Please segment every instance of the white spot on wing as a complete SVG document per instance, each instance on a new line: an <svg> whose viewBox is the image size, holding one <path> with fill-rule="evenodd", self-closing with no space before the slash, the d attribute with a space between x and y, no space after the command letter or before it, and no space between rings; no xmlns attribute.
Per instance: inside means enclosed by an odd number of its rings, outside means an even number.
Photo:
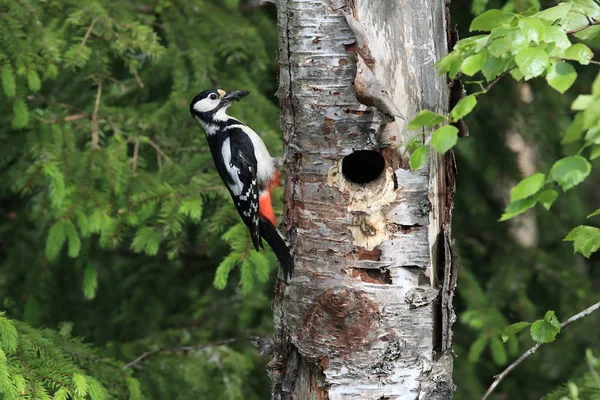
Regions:
<svg viewBox="0 0 600 400"><path fill-rule="evenodd" d="M228 186L232 192L235 196L239 196L242 192L244 186L240 179L239 174L239 168L231 163L231 154L230 139L228 138L224 140L221 151L225 167L233 183L228 183Z"/></svg>

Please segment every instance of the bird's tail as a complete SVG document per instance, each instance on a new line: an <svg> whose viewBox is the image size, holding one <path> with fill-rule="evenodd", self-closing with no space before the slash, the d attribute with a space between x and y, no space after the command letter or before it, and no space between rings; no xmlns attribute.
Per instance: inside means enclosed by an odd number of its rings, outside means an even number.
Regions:
<svg viewBox="0 0 600 400"><path fill-rule="evenodd" d="M293 253L290 246L277 229L269 220L261 216L259 222L259 229L261 237L264 238L271 248L276 256L283 271L284 275L284 280L286 284L289 284L293 274L294 266Z"/></svg>

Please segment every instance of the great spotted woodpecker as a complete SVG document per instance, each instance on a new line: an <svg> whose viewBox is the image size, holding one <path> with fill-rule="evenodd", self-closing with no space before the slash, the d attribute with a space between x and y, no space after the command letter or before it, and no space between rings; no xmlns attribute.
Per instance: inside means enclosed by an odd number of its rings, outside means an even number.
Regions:
<svg viewBox="0 0 600 400"><path fill-rule="evenodd" d="M259 135L243 123L227 114L227 109L234 101L238 101L249 93L248 91L232 91L227 93L219 89L211 89L202 92L195 96L190 105L190 112L204 130L217 171L230 192L237 210L250 233L254 247L258 251L262 244L261 238L265 239L276 255L283 270L285 283L289 283L294 269L294 263L291 249L276 227L275 217L271 203L270 189L279 183L279 173L275 166L275 161L271 156Z"/></svg>

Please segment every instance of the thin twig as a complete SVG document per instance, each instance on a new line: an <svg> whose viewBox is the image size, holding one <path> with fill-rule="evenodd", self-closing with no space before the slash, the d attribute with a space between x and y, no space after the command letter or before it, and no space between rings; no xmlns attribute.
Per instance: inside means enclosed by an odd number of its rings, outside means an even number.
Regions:
<svg viewBox="0 0 600 400"><path fill-rule="evenodd" d="M565 32L568 34L574 34L584 30L588 28L596 25L600 25L600 22L594 19L592 19L588 18L588 25L585 25L579 28L569 31Z"/></svg>
<svg viewBox="0 0 600 400"><path fill-rule="evenodd" d="M488 92L497 82L512 70L512 69L508 70L507 70L502 73L485 87L483 90L485 91L483 92Z"/></svg>
<svg viewBox="0 0 600 400"><path fill-rule="evenodd" d="M185 352L195 350L200 350L206 348L220 346L234 343L242 341L249 341L254 338L248 337L242 338L232 338L226 339L212 343L187 346L173 348L161 349L151 351L147 351L143 353L139 356L122 367L125 369L132 367L147 357L153 354L161 352L165 352L169 353L174 352Z"/></svg>
<svg viewBox="0 0 600 400"><path fill-rule="evenodd" d="M97 20L98 19L94 18L91 23L87 30L81 43L78 49L77 54L78 56L79 54L85 45L91 34Z"/></svg>
<svg viewBox="0 0 600 400"><path fill-rule="evenodd" d="M96 97L94 109L92 116L92 149L95 150L99 149L99 133L98 118L98 114L102 92L102 83L101 79L98 83L97 95Z"/></svg>
<svg viewBox="0 0 600 400"><path fill-rule="evenodd" d="M132 162L132 175L135 176L136 174L137 162L139 154L140 139L138 138L136 138L134 148L134 150Z"/></svg>
<svg viewBox="0 0 600 400"><path fill-rule="evenodd" d="M145 85L144 84L140 77L138 72L135 70L133 70L133 74L139 86L139 87L143 89Z"/></svg>
<svg viewBox="0 0 600 400"><path fill-rule="evenodd" d="M511 364L503 371L499 374L494 377L494 382L490 386L482 398L482 400L486 400L504 378L514 369L522 362L527 358L535 353L542 344L543 343L536 343L534 346L525 352L515 361ZM576 321L585 317L589 315L600 308L600 302L598 302L581 312L572 316L565 321L561 325L561 330L567 327Z"/></svg>
<svg viewBox="0 0 600 400"><path fill-rule="evenodd" d="M168 156L155 142L150 139L147 140L147 141L155 150L158 154L164 158L167 162L172 163L171 159Z"/></svg>

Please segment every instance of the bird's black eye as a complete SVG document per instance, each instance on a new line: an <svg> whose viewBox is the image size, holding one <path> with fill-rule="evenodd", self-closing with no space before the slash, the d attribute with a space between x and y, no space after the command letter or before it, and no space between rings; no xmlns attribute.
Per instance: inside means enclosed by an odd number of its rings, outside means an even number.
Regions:
<svg viewBox="0 0 600 400"><path fill-rule="evenodd" d="M218 96L214 93L212 94L208 97L212 100L216 100Z"/></svg>

